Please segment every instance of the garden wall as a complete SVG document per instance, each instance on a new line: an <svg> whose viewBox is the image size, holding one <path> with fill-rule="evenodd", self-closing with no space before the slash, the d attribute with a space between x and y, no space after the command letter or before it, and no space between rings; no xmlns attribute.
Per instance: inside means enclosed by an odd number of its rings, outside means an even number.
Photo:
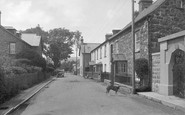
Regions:
<svg viewBox="0 0 185 115"><path fill-rule="evenodd" d="M156 53L152 54L152 91L155 92L159 93L159 89L160 79L160 53Z"/></svg>

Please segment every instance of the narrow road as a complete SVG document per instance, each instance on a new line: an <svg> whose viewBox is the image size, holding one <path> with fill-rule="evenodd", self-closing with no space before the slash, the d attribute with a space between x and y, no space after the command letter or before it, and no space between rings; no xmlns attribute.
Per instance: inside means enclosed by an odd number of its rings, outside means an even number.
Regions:
<svg viewBox="0 0 185 115"><path fill-rule="evenodd" d="M48 86L49 87L42 91L32 99L29 101L29 105L26 108L22 113L19 114L24 115L185 115L182 111L173 109L162 105L143 98L137 96L134 96L123 94L118 93L117 96L112 90L108 96L105 92L106 87L102 85L103 83L96 82L92 80L82 78L82 77L71 75L66 75L65 78L58 78Z"/></svg>

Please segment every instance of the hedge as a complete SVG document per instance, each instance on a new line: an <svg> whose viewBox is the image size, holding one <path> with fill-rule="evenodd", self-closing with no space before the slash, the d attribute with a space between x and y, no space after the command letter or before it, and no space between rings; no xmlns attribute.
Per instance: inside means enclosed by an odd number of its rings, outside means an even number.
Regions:
<svg viewBox="0 0 185 115"><path fill-rule="evenodd" d="M0 104L9 99L17 94L18 94L19 91L22 90L32 87L32 86L41 82L49 78L50 76L50 74L49 73L39 72L36 72L34 73L15 74L10 74L2 77L2 75L0 78L4 78L1 80L0 79L1 84L0 82Z"/></svg>

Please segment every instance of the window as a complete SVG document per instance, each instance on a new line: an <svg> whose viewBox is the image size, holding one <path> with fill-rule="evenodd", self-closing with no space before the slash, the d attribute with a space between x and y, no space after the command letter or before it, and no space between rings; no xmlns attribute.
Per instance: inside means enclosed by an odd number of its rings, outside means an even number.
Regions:
<svg viewBox="0 0 185 115"><path fill-rule="evenodd" d="M185 8L185 0L181 0L180 6L181 4L180 8Z"/></svg>
<svg viewBox="0 0 185 115"><path fill-rule="evenodd" d="M104 72L106 72L106 64L104 64Z"/></svg>
<svg viewBox="0 0 185 115"><path fill-rule="evenodd" d="M185 0L178 0L174 1L176 5L177 8L185 8Z"/></svg>
<svg viewBox="0 0 185 115"><path fill-rule="evenodd" d="M15 54L16 52L15 47L15 43L10 43L9 46L9 53L11 54Z"/></svg>
<svg viewBox="0 0 185 115"><path fill-rule="evenodd" d="M96 52L94 51L93 55L94 53L94 62L96 59Z"/></svg>
<svg viewBox="0 0 185 115"><path fill-rule="evenodd" d="M116 74L122 74L127 73L127 61L120 61L116 62Z"/></svg>
<svg viewBox="0 0 185 115"><path fill-rule="evenodd" d="M135 34L135 52L141 51L140 50L140 31L137 31Z"/></svg>
<svg viewBox="0 0 185 115"><path fill-rule="evenodd" d="M100 59L102 59L102 46L100 49Z"/></svg>
<svg viewBox="0 0 185 115"><path fill-rule="evenodd" d="M106 45L105 43L104 50L104 57L106 57Z"/></svg>
<svg viewBox="0 0 185 115"><path fill-rule="evenodd" d="M118 54L119 52L118 41L116 41L115 46L115 53Z"/></svg>
<svg viewBox="0 0 185 115"><path fill-rule="evenodd" d="M97 50L97 61L98 59L98 48Z"/></svg>

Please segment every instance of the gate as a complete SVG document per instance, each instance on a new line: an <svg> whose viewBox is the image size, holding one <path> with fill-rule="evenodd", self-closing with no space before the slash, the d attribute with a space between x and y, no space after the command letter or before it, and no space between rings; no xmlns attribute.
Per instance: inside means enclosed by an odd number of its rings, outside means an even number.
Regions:
<svg viewBox="0 0 185 115"><path fill-rule="evenodd" d="M185 52L179 49L177 49L173 54L172 56L174 57L173 60L174 58L173 62L174 60L173 73L173 94L176 96L183 98L185 97Z"/></svg>

